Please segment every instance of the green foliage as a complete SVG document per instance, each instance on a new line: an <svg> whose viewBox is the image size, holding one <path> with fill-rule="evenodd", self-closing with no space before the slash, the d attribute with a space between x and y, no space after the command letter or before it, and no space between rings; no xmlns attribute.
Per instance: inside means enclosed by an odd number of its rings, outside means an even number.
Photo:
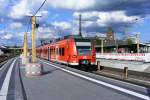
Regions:
<svg viewBox="0 0 150 100"><path fill-rule="evenodd" d="M96 45L101 45L101 39L100 38L96 36L95 41L96 39Z"/></svg>
<svg viewBox="0 0 150 100"><path fill-rule="evenodd" d="M127 39L127 44L130 45L134 43L132 39Z"/></svg>

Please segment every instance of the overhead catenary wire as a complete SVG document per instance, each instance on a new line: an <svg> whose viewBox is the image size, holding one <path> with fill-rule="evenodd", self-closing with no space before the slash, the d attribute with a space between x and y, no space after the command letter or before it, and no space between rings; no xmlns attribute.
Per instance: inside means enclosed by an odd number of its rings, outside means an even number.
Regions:
<svg viewBox="0 0 150 100"><path fill-rule="evenodd" d="M47 0L44 0L42 4L41 5L32 16L35 16L40 10L44 5ZM30 27L31 19L30 17L27 25L27 29L26 32L28 32Z"/></svg>
<svg viewBox="0 0 150 100"><path fill-rule="evenodd" d="M38 9L33 16L35 16L38 12L44 5L46 1L47 0L44 0L44 1Z"/></svg>
<svg viewBox="0 0 150 100"><path fill-rule="evenodd" d="M26 34L27 33L30 27L31 19L30 17L27 24Z"/></svg>

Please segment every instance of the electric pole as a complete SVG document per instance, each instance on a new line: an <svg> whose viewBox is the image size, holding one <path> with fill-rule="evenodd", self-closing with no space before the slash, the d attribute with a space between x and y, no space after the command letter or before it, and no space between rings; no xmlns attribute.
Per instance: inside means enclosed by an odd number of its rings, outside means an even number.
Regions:
<svg viewBox="0 0 150 100"><path fill-rule="evenodd" d="M35 63L36 61L36 35L35 31L36 25L36 16L32 16L31 19L32 17L32 63Z"/></svg>
<svg viewBox="0 0 150 100"><path fill-rule="evenodd" d="M25 33L24 38L24 48L23 46L24 57L27 57L28 49L28 42L27 37L27 33Z"/></svg>
<svg viewBox="0 0 150 100"><path fill-rule="evenodd" d="M82 15L80 13L79 16L79 36L83 37L82 36L82 31L81 33L82 29L82 27L81 23L82 25L81 19Z"/></svg>
<svg viewBox="0 0 150 100"><path fill-rule="evenodd" d="M139 38L139 34L137 32L136 36L137 42L137 53L141 52L140 51L139 49L140 47L139 42L140 42Z"/></svg>

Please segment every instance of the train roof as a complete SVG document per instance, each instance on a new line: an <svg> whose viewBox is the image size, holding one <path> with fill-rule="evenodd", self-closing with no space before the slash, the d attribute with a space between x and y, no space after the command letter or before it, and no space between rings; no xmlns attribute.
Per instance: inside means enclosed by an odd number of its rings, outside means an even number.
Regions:
<svg viewBox="0 0 150 100"><path fill-rule="evenodd" d="M68 39L72 38L76 40L77 41L82 41L82 40L86 41L87 40L88 41L92 39L88 37L84 37L77 35L67 35L69 36L65 36L62 38L57 39L56 42L59 41L66 39Z"/></svg>
<svg viewBox="0 0 150 100"><path fill-rule="evenodd" d="M82 42L80 41L85 42L90 42L92 39L89 37L84 37L77 35L68 35L66 36L62 37L64 38L59 38L50 43L47 43L43 45L37 46L38 47L44 46L55 43L59 41L65 40L66 39L70 39L71 38L78 42Z"/></svg>

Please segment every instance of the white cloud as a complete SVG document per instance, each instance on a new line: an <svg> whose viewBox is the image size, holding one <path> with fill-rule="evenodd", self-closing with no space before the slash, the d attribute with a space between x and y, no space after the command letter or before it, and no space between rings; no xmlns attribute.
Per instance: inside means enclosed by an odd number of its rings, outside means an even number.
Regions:
<svg viewBox="0 0 150 100"><path fill-rule="evenodd" d="M11 34L7 34L1 37L3 39L7 39L7 40L12 38L14 36Z"/></svg>
<svg viewBox="0 0 150 100"><path fill-rule="evenodd" d="M64 30L66 29L70 29L71 28L71 24L67 22L63 21L61 22L57 22L57 21L51 24L54 25L54 26Z"/></svg>
<svg viewBox="0 0 150 100"><path fill-rule="evenodd" d="M11 23L9 27L11 29L18 29L22 27L23 27L22 23L18 22L13 22L15 23Z"/></svg>
<svg viewBox="0 0 150 100"><path fill-rule="evenodd" d="M111 23L134 23L136 19L140 19L140 17L138 16L127 16L125 12L126 11L119 11L103 12L94 11L91 11L87 12L82 12L82 16L83 20L86 20L84 23L83 27L87 27L91 26L96 25L100 27L107 26ZM80 12L76 12L72 15L76 18L78 18L78 16Z"/></svg>
<svg viewBox="0 0 150 100"><path fill-rule="evenodd" d="M58 35L57 31L48 27L39 27L37 31L37 38L38 40L44 38L50 38L48 39L53 38L59 37L58 36Z"/></svg>
<svg viewBox="0 0 150 100"><path fill-rule="evenodd" d="M28 0L21 0L17 5L13 6L11 11L10 12L9 16L12 18L17 19L19 19L25 16L30 12L28 4L29 4Z"/></svg>
<svg viewBox="0 0 150 100"><path fill-rule="evenodd" d="M40 33L45 33L50 32L48 33L53 32L49 27L48 27L39 27L37 31Z"/></svg>
<svg viewBox="0 0 150 100"><path fill-rule="evenodd" d="M88 8L94 5L95 4L95 0L52 0L54 1L48 0L47 3L48 1L48 6L51 6L55 8L61 8L72 9L76 9L76 10Z"/></svg>
<svg viewBox="0 0 150 100"><path fill-rule="evenodd" d="M49 12L47 10L44 10L40 11L35 15L39 16L43 17L41 16L47 16Z"/></svg>
<svg viewBox="0 0 150 100"><path fill-rule="evenodd" d="M47 10L44 10L40 11L35 15L40 16L42 16L37 18L37 22L45 22L48 18L49 13L50 14Z"/></svg>

